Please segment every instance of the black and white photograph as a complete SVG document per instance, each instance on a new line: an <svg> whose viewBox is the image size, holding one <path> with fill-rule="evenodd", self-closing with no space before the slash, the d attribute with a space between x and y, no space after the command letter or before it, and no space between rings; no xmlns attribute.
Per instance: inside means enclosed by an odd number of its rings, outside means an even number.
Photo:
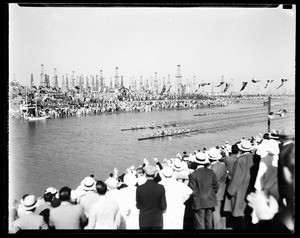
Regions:
<svg viewBox="0 0 300 238"><path fill-rule="evenodd" d="M8 57L7 110L7 182L6 233L51 233L69 232L82 234L111 232L118 233L152 233L229 234L233 233L258 234L295 234L295 126L296 60L296 4L290 4L179 4L121 4L53 3L7 3L8 22L7 41Z"/></svg>

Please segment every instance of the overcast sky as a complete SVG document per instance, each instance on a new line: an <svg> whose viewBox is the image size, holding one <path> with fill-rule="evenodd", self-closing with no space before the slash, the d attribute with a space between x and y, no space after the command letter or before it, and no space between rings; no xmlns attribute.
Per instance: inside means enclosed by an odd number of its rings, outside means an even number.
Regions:
<svg viewBox="0 0 300 238"><path fill-rule="evenodd" d="M76 75L82 75L87 76L100 74L101 69L108 85L110 77L114 78L116 65L119 69L119 75L124 77L125 86L129 84L130 77L149 79L156 71L159 78L171 76L172 81L177 73L177 65L180 64L183 82L196 76L197 82L213 82L216 86L224 75L224 81L233 82L236 88L241 87L243 81L249 81L253 78L260 80L263 87L267 79L273 79L277 87L282 77L289 79L286 85L290 88L295 88L295 6L290 10L279 8L272 9L258 8L120 8L57 8L46 7L40 8L20 7L15 4L9 4L9 70L10 82L15 77L17 81L24 85L29 85L31 73L37 86L40 82L41 64L44 64L44 72L49 75L51 82L56 67L60 85L62 75L71 74L74 69Z"/></svg>

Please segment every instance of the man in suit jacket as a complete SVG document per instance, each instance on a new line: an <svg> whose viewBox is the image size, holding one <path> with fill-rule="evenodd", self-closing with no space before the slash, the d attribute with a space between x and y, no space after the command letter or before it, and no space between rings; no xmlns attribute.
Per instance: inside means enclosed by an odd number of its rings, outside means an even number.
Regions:
<svg viewBox="0 0 300 238"><path fill-rule="evenodd" d="M238 158L234 166L233 171L232 177L227 188L227 193L225 197L224 210L231 213L232 217L231 221L236 221L232 225L232 229L248 229L246 220L245 219L246 210L245 209L247 205L246 198L247 194L253 191L257 172L258 168L255 164L254 154L252 153L253 147L249 140L241 140L243 141L237 144L239 149ZM247 210L247 214L252 212L248 211Z"/></svg>
<svg viewBox="0 0 300 238"><path fill-rule="evenodd" d="M189 175L189 182L188 186L193 190L192 196L193 200L192 208L194 211L194 229L213 229L212 218L212 212L215 206L217 206L217 198L216 194L218 190L219 186L217 180L216 175L213 170L208 168L209 162L206 154L202 153L202 155L199 154L197 158L198 164L199 164L197 168L193 173Z"/></svg>
<svg viewBox="0 0 300 238"><path fill-rule="evenodd" d="M157 171L156 166L149 165L143 168L146 175L147 181L143 184L137 187L136 194L136 207L140 210L139 219L139 225L140 229L163 229L163 213L165 209L166 211L167 206L165 194L165 190L163 185L157 183L154 179L155 175Z"/></svg>
<svg viewBox="0 0 300 238"><path fill-rule="evenodd" d="M75 205L70 202L71 198L71 189L68 187L64 187L60 189L59 194L59 199L61 200L61 204L57 207L50 210L49 225L50 226L55 228L56 229L83 229L84 226L87 220L87 219L84 213L83 207L79 204Z"/></svg>
<svg viewBox="0 0 300 238"><path fill-rule="evenodd" d="M29 195L25 197L23 205L24 209L24 214L19 218L13 222L12 227L10 230L10 233L15 233L21 231L19 230L24 230L28 229L35 230L48 229L48 225L45 222L42 216L34 213L35 210L37 206L37 201L34 195Z"/></svg>
<svg viewBox="0 0 300 238"><path fill-rule="evenodd" d="M208 156L209 154L209 160L211 164L210 168L215 172L217 180L219 187L217 194L217 200L218 204L215 208L213 215L214 229L221 229L225 228L224 224L222 224L221 219L221 205L224 198L225 191L226 187L227 171L227 169L224 163L219 161L220 160L222 159L222 156L220 152L214 147L212 147L209 151Z"/></svg>

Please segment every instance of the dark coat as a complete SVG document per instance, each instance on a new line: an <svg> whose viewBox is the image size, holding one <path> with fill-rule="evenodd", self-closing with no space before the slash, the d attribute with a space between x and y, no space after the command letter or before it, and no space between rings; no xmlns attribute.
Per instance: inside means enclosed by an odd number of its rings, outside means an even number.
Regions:
<svg viewBox="0 0 300 238"><path fill-rule="evenodd" d="M191 196L193 197L193 203L192 208L195 210L210 208L217 206L217 198L216 194L218 190L219 186L217 180L216 175L213 170L204 167L196 169L193 173L192 172L189 176L189 182L188 186L193 190L193 192Z"/></svg>
<svg viewBox="0 0 300 238"><path fill-rule="evenodd" d="M240 156L237 160L233 169L233 174L227 189L228 196L225 196L225 200L224 211L232 212L232 215L236 217L240 216L244 216L244 211L247 205L246 200L246 196L249 191L249 187L251 176L252 171L255 164L253 158L254 155L251 153L247 153Z"/></svg>
<svg viewBox="0 0 300 238"><path fill-rule="evenodd" d="M165 194L165 190L163 185L159 184L154 180L147 180L145 183L137 187L136 194L136 207L140 210L139 221L139 227L163 227L163 211L166 210L167 206Z"/></svg>
<svg viewBox="0 0 300 238"><path fill-rule="evenodd" d="M217 161L217 162L211 165L211 169L215 172L217 180L219 187L217 194L217 201L222 201L224 198L224 196L226 188L227 170L226 166L224 163Z"/></svg>
<svg viewBox="0 0 300 238"><path fill-rule="evenodd" d="M237 154L231 154L230 156L226 156L224 160L224 162L227 168L228 172L228 178L231 179L232 175L232 171L235 163L237 159Z"/></svg>

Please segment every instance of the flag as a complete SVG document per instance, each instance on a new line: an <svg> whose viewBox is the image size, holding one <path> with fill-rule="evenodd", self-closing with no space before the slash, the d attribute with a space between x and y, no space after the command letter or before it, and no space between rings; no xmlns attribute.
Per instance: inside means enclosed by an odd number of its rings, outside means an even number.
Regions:
<svg viewBox="0 0 300 238"><path fill-rule="evenodd" d="M225 92L228 90L231 84L230 83L226 83L226 85L224 91Z"/></svg>
<svg viewBox="0 0 300 238"><path fill-rule="evenodd" d="M202 86L210 85L210 83L201 83L201 87Z"/></svg>
<svg viewBox="0 0 300 238"><path fill-rule="evenodd" d="M253 83L257 83L261 81L259 80L257 80L253 78L252 81Z"/></svg>
<svg viewBox="0 0 300 238"><path fill-rule="evenodd" d="M285 109L281 109L277 112L271 112L268 114L268 118L271 119L273 119L275 115L279 115L280 117L284 117L287 112L287 110Z"/></svg>
<svg viewBox="0 0 300 238"><path fill-rule="evenodd" d="M202 84L199 84L197 90L196 88L195 93L200 89L201 85Z"/></svg>
<svg viewBox="0 0 300 238"><path fill-rule="evenodd" d="M224 85L224 82L220 82L220 84L214 87L220 87L223 83Z"/></svg>
<svg viewBox="0 0 300 238"><path fill-rule="evenodd" d="M166 90L166 85L163 85L162 91L161 91L160 95L163 95Z"/></svg>
<svg viewBox="0 0 300 238"><path fill-rule="evenodd" d="M264 88L268 88L266 87L273 82L273 80L267 80L267 83Z"/></svg>
<svg viewBox="0 0 300 238"><path fill-rule="evenodd" d="M249 82L242 82L242 89L241 87L240 91L244 90L244 89L248 83Z"/></svg>
<svg viewBox="0 0 300 238"><path fill-rule="evenodd" d="M173 85L170 85L167 91L167 94L169 92L172 86Z"/></svg>
<svg viewBox="0 0 300 238"><path fill-rule="evenodd" d="M277 88L278 89L284 85L284 83L288 80L286 79L281 79L282 82L281 83Z"/></svg>

